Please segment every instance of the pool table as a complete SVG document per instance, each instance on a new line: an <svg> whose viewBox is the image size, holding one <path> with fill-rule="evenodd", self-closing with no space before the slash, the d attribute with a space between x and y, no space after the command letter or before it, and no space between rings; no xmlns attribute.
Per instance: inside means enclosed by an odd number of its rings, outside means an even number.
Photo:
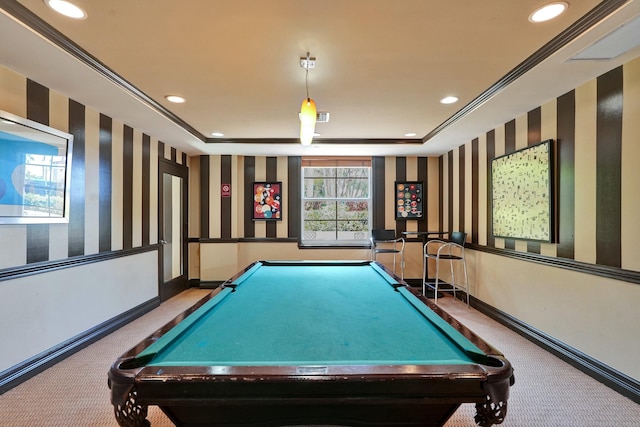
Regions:
<svg viewBox="0 0 640 427"><path fill-rule="evenodd" d="M465 402L476 403L476 424L486 426L501 423L506 414L509 389L513 382L513 368L503 355L377 262L369 261L260 261L254 263L224 283L193 306L116 360L109 370L108 379L117 420L120 426L148 426L147 409L149 405L158 405L177 426L272 426L310 424L329 424L353 426L441 426Z"/></svg>

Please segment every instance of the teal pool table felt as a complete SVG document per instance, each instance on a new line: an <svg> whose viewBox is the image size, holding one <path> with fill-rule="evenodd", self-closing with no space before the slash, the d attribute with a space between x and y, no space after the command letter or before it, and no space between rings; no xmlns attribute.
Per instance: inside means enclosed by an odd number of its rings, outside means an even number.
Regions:
<svg viewBox="0 0 640 427"><path fill-rule="evenodd" d="M416 296L376 265L316 266L303 265L286 267L257 263L201 307L137 356L150 358L149 366L353 365L467 364L482 362L485 354L421 302Z"/></svg>

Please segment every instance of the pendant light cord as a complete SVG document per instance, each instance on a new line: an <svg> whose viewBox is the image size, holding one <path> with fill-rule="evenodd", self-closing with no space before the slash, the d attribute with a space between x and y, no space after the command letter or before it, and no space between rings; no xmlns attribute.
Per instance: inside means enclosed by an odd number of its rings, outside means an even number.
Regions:
<svg viewBox="0 0 640 427"><path fill-rule="evenodd" d="M306 70L305 81L306 90L307 100L309 100L310 99L309 94L308 77L309 73L310 58L310 54L311 53L307 52L307 61L305 69Z"/></svg>
<svg viewBox="0 0 640 427"><path fill-rule="evenodd" d="M309 95L308 80L308 67L306 70L305 82L306 88L307 99L309 99Z"/></svg>

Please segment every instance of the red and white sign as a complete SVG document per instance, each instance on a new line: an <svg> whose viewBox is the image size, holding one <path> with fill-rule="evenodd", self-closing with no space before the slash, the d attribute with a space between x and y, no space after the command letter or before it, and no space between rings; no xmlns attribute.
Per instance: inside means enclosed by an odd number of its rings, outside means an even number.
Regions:
<svg viewBox="0 0 640 427"><path fill-rule="evenodd" d="M222 184L221 187L221 196L224 197L231 197L231 185L229 184Z"/></svg>

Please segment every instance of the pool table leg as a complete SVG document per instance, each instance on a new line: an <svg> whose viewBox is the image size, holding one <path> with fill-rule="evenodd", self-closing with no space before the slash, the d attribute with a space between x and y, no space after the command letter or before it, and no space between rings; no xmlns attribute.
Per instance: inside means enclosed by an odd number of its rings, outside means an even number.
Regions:
<svg viewBox="0 0 640 427"><path fill-rule="evenodd" d="M138 404L136 400L137 398L137 392L134 387L129 393L125 402L121 405L114 405L115 418L120 427L150 427L150 422L146 419L149 407Z"/></svg>
<svg viewBox="0 0 640 427"><path fill-rule="evenodd" d="M476 424L482 427L488 427L497 424L501 424L505 419L507 411L507 402L503 402L495 403L491 397L487 396L485 403L476 403L476 414L474 418Z"/></svg>

